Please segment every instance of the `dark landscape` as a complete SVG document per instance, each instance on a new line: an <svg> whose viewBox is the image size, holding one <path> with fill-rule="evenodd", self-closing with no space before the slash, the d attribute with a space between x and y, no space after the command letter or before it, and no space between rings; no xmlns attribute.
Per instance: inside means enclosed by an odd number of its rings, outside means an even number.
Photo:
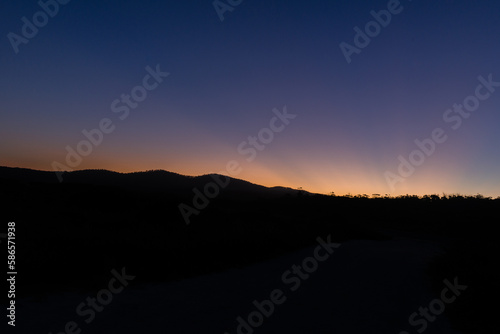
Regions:
<svg viewBox="0 0 500 334"><path fill-rule="evenodd" d="M264 187L234 179L188 225L184 221L177 205L192 202L192 189L203 185L211 180L208 176L188 177L163 171L154 171L126 174L102 170L87 170L64 173L64 181L59 183L54 173L18 168L0 167L2 219L6 221L16 218L19 266L24 274L18 277L18 298L33 297L42 302L51 294L75 292L88 293L106 285L112 268L124 268L135 277L131 287L150 286L243 268L274 259L314 246L317 237L332 235L332 241L340 244L354 240L371 240L381 242L406 238L410 240L427 240L443 251L432 258L425 269L425 276L437 295L442 288L442 280L457 277L470 288L444 312L454 327L463 333L494 332L499 328L493 320L496 301L495 283L500 278L495 266L499 249L495 236L497 215L500 207L500 200L479 196L444 195L383 197L318 195L299 190Z"/></svg>

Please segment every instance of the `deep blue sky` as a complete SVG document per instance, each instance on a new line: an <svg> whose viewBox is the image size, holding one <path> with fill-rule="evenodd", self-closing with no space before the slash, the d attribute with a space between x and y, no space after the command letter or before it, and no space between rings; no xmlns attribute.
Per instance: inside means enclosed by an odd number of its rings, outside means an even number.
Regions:
<svg viewBox="0 0 500 334"><path fill-rule="evenodd" d="M70 169L102 168L126 172L151 169L161 169L192 175L223 171L228 161L236 160L242 169L235 177L270 186L281 185L321 192L352 193L481 193L492 196L500 196L499 159L500 86L455 130L442 119L445 111L474 93L479 84L478 75L500 81L500 26L498 22L500 2L492 0L478 2L445 0L427 1L401 1L402 10L348 64L339 46L342 41L354 45L354 27L364 28L373 18L369 11L387 9L388 1L277 1L245 0L220 20L211 1L72 1L59 7L59 12L15 53L8 37L9 32L22 35L22 16L32 22L34 14L41 10L37 1L3 1L0 10L0 30L4 36L0 45L0 134L0 165L52 170L54 160ZM142 83L147 67L157 66L169 74L123 121L109 107L113 101ZM402 176L392 189L385 178L387 170L398 177L399 155L408 160L417 139L429 138L434 128L442 128L448 138L407 177ZM250 163L238 150L239 144L269 125L274 108L283 109L296 116ZM73 167L66 162L67 146L74 148L83 140L82 130L96 128L103 117L111 119L115 128Z"/></svg>

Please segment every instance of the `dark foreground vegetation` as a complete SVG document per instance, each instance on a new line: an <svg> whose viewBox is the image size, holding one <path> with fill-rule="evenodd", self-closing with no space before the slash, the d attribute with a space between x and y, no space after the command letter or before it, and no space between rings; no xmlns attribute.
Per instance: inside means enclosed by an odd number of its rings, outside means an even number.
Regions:
<svg viewBox="0 0 500 334"><path fill-rule="evenodd" d="M192 204L193 187L203 188L208 178L188 178L161 171L125 175L103 171L90 171L69 174L61 184L52 173L0 167L0 189L2 233L8 221L16 221L17 266L22 274L18 276L18 298L34 295L39 297L55 291L99 289L109 280L111 269L126 268L127 273L137 276L133 284L178 280L193 276L245 266L314 244L317 237L332 235L332 241L340 242L351 239L388 239L402 235L441 241L447 252L430 266L429 271L437 295L442 288L443 279L457 276L470 287L458 301L445 310L456 327L465 333L498 332L498 325L494 323L498 292L496 285L500 278L496 269L499 250L496 233L500 200L475 196L446 195L385 197L315 195L302 191L264 188L235 179L197 215L193 215L190 224L186 224L178 208L180 203ZM169 181L176 186L168 187Z"/></svg>

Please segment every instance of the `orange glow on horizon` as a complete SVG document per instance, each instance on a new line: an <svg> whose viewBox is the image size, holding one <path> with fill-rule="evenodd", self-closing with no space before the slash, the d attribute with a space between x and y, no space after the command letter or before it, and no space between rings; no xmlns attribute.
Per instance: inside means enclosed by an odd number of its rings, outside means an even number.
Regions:
<svg viewBox="0 0 500 334"><path fill-rule="evenodd" d="M455 185L457 178L460 178L460 173L447 173L446 175L436 176L429 172L424 172L409 178L397 186L397 192L391 193L388 187L376 172L363 172L361 168L345 167L327 171L325 170L305 175L291 170L283 170L280 174L273 169L257 163L242 165L242 171L237 175L231 175L232 177L268 187L281 186L296 189L301 188L312 193L327 194L334 192L336 196L366 194L370 196L374 194L397 196L406 194L422 196L428 194L452 194L473 195L480 193L485 196L496 197L500 195L493 190L487 192L469 191L464 187L458 189ZM113 163L104 159L102 164L93 158L92 163L82 163L81 167L74 170L93 169L105 169L122 173L137 172L156 169L161 169L187 176L196 176L213 173L229 174L223 168L215 169L198 167L186 168L157 168L143 161L139 161L134 164L120 162L115 160ZM48 171L52 171L46 165L27 160L25 166L20 166L12 160L5 160L2 165L10 167L17 167Z"/></svg>

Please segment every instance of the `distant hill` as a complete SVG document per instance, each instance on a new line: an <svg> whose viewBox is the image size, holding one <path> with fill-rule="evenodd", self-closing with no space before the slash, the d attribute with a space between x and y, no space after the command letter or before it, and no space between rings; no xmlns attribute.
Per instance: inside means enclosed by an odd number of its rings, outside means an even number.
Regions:
<svg viewBox="0 0 500 334"><path fill-rule="evenodd" d="M332 242L341 243L348 240L416 240L420 243L442 245L443 253L430 265L429 272L437 298L443 288L443 280L458 276L461 283L471 287L452 305L446 305L446 315L465 333L499 332L495 317L496 307L483 308L498 299L496 284L500 278L495 266L499 251L495 218L500 210L500 198L494 199L481 196L403 196L395 197L329 196L281 187L269 188L232 177L223 191L214 190L212 182L224 182L224 176L213 174L192 177L161 170L130 173L121 173L105 170L83 170L64 173L61 183L54 172L0 166L0 223L0 237L6 235L8 222L15 222L16 259L23 271L16 282L20 287L17 297L41 296L60 291L96 291L108 282L110 269L126 268L127 272L137 277L134 284L175 281L211 273L240 268L316 245L319 237L331 236ZM206 184L210 193L219 192L217 197L200 205L192 189L205 193ZM185 220L185 211L179 210L182 204L198 208L190 210L189 225Z"/></svg>
<svg viewBox="0 0 500 334"><path fill-rule="evenodd" d="M0 179L29 183L70 184L83 184L118 187L129 190L159 191L176 196L185 196L191 194L194 187L202 191L206 185L217 180L227 185L219 195L224 196L231 196L273 198L286 195L309 194L308 192L284 187L266 187L239 179L233 178L227 183L226 177L218 174L210 174L192 177L162 170L157 170L127 173L122 173L100 169L91 169L68 172L63 173L63 182L59 182L55 172L35 170L31 169L0 166Z"/></svg>

